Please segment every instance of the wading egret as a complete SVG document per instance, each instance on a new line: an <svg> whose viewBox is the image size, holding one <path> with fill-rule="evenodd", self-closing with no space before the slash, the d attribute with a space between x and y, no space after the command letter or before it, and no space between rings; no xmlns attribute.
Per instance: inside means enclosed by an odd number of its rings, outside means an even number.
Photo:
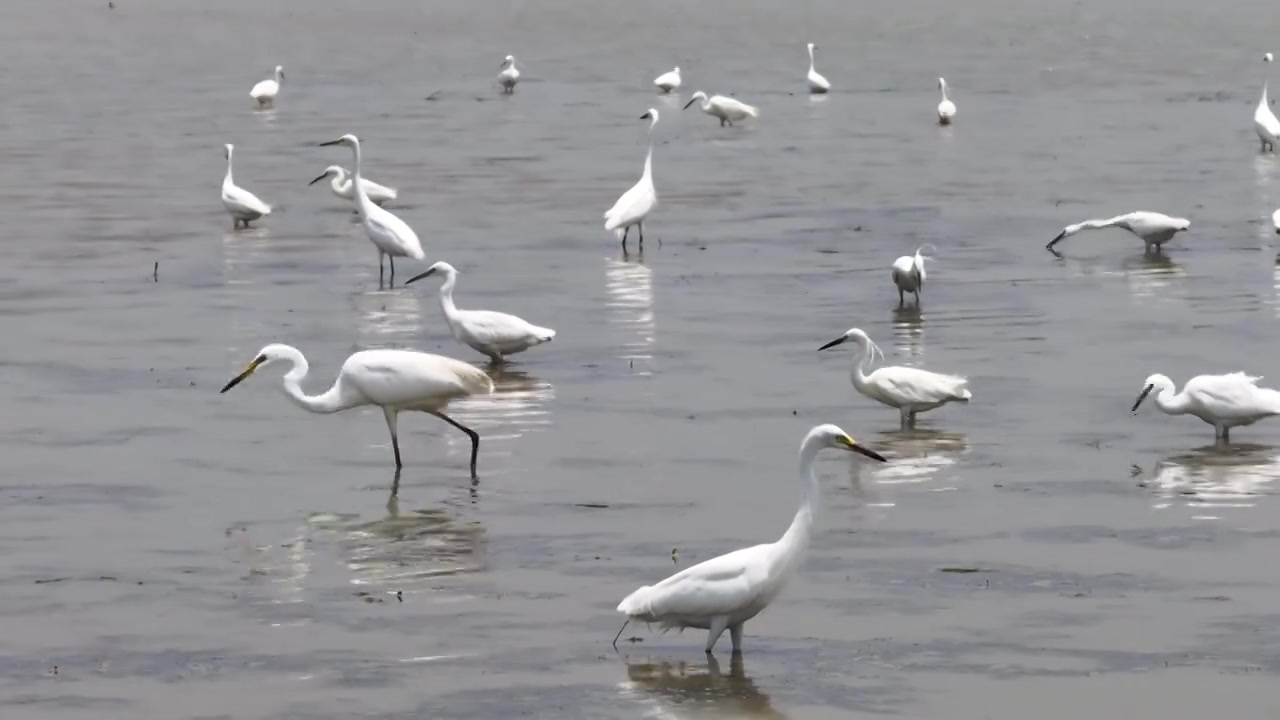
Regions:
<svg viewBox="0 0 1280 720"><path fill-rule="evenodd" d="M1280 414L1280 391L1256 386L1259 377L1238 372L1224 375L1199 375L1188 381L1179 394L1172 380L1163 374L1153 374L1146 379L1144 388L1138 396L1131 410L1134 414L1149 394L1156 392L1155 403L1160 410L1169 415L1191 414L1214 426L1216 437L1224 443L1229 442L1229 430L1233 427L1250 425L1265 418Z"/></svg>
<svg viewBox="0 0 1280 720"><path fill-rule="evenodd" d="M1272 219L1273 226L1277 234L1280 234L1280 209L1273 212Z"/></svg>
<svg viewBox="0 0 1280 720"><path fill-rule="evenodd" d="M391 283L394 283L395 266L394 258L398 256L420 260L426 257L418 237L409 225L388 211L376 206L364 191L360 142L356 135L346 134L338 139L321 144L321 146L344 145L352 149L354 157L354 193L356 207L367 235L379 253L380 285L383 277L383 256L390 258L391 274Z"/></svg>
<svg viewBox="0 0 1280 720"><path fill-rule="evenodd" d="M1280 140L1280 122L1270 108L1268 98L1268 83L1264 78L1264 85L1259 103L1255 111L1254 118L1255 129L1260 140L1262 151L1274 151L1276 142ZM1272 54L1269 52L1264 55L1264 62L1269 64L1272 60Z"/></svg>
<svg viewBox="0 0 1280 720"><path fill-rule="evenodd" d="M700 108L703 112L718 118L722 127L726 125L732 126L735 121L739 121L749 118L758 118L759 113L758 108L746 104L732 98L716 95L709 98L703 91L696 91L683 109L687 109L696 102L701 101Z"/></svg>
<svg viewBox="0 0 1280 720"><path fill-rule="evenodd" d="M284 75L282 66L275 66L274 77L263 80L254 85L249 96L258 103L259 108L272 106L276 97L279 93Z"/></svg>
<svg viewBox="0 0 1280 720"><path fill-rule="evenodd" d="M221 200L226 210L233 218L233 229L241 225L247 228L250 221L256 220L271 213L272 208L251 192L234 184L232 168L234 144L225 144L225 157L227 161L227 168L221 191Z"/></svg>
<svg viewBox="0 0 1280 720"><path fill-rule="evenodd" d="M918 308L920 301L920 296L926 276L925 265L926 257L921 254L927 248L934 249L932 245L926 245L918 248L914 256L901 256L892 264L892 279L898 290L900 299L899 307L904 306L904 293L913 293L915 297L915 303Z"/></svg>
<svg viewBox="0 0 1280 720"><path fill-rule="evenodd" d="M810 63L807 75L807 81L810 94L825 94L829 92L830 88L830 84L824 76L816 71L814 61L814 52L817 47L814 43L808 43L807 45Z"/></svg>
<svg viewBox="0 0 1280 720"><path fill-rule="evenodd" d="M443 313L455 339L488 356L494 363L502 363L504 356L522 352L536 345L549 342L557 335L554 330L533 325L516 316L499 312L480 310L458 310L454 303L453 292L458 276L457 270L447 262L440 261L435 263L426 271L406 281L405 285L438 273L445 278L439 292Z"/></svg>
<svg viewBox="0 0 1280 720"><path fill-rule="evenodd" d="M334 195L345 200L354 200L351 178L343 167L334 165L327 168L324 173L311 181L310 186L327 178L331 178L330 187ZM398 194L397 190L377 183L364 177L361 182L361 186L370 201L379 206L396 199Z"/></svg>
<svg viewBox="0 0 1280 720"><path fill-rule="evenodd" d="M640 119L650 119L649 142L642 175L639 181L622 195L609 210L604 213L605 229L615 234L621 241L625 253L627 236L632 225L637 226L639 237L639 247L643 251L643 233L642 222L658 203L652 176L652 162L654 146L654 130L659 120L659 112L651 107Z"/></svg>
<svg viewBox="0 0 1280 720"><path fill-rule="evenodd" d="M1188 230L1190 226L1189 220L1170 216L1155 212L1137 211L1107 219L1093 219L1067 226L1052 240L1046 245L1046 249L1053 251L1054 245L1066 238L1081 231L1117 227L1127 230L1142 239L1148 253L1159 253L1162 244L1173 238L1178 232Z"/></svg>
<svg viewBox="0 0 1280 720"><path fill-rule="evenodd" d="M780 592L797 569L808 546L819 501L820 488L814 467L817 454L821 449L834 448L855 452L884 463L885 457L862 446L836 425L826 424L812 428L800 446L799 463L803 499L790 527L777 542L749 547L710 559L681 571L654 585L640 587L621 601L616 610L627 616L622 629L632 620L660 624L662 628L694 628L709 630L705 650L710 653L725 629L730 631L734 653L741 652L743 624L765 609Z"/></svg>
<svg viewBox="0 0 1280 720"><path fill-rule="evenodd" d="M516 66L515 56L509 55L504 59L497 77L500 85L507 94L513 93L515 87L519 80L520 73Z"/></svg>
<svg viewBox="0 0 1280 720"><path fill-rule="evenodd" d="M677 65L673 70L662 74L653 81L660 93L666 94L679 89L682 83L680 69Z"/></svg>
<svg viewBox="0 0 1280 720"><path fill-rule="evenodd" d="M937 108L937 113L939 124L944 125L948 125L952 123L956 113L956 106L948 97L946 80L940 77L938 80L939 88L942 95L942 99Z"/></svg>
<svg viewBox="0 0 1280 720"><path fill-rule="evenodd" d="M283 376L283 388L287 396L299 407L314 413L331 413L362 406L376 405L382 408L391 437L397 471L402 467L397 430L397 415L403 411L421 411L434 416L467 433L472 445L470 464L471 474L475 478L479 435L443 413L451 400L472 395L493 393L493 381L481 370L469 364L448 357L406 350L379 349L355 352L345 361L332 387L321 395L309 396L302 391L301 384L309 372L308 362L298 349L285 344L271 344L264 347L242 372L226 384L220 392L225 393L262 367L277 363L287 363L291 369Z"/></svg>
<svg viewBox="0 0 1280 720"><path fill-rule="evenodd" d="M819 350L825 350L852 340L856 348L851 375L853 387L861 394L900 411L901 427L905 429L914 427L917 413L928 411L951 402L968 402L972 396L967 387L967 378L932 372L916 368L900 366L881 367L868 374L864 374L871 354L881 352L865 332L853 327L840 337L825 344Z"/></svg>

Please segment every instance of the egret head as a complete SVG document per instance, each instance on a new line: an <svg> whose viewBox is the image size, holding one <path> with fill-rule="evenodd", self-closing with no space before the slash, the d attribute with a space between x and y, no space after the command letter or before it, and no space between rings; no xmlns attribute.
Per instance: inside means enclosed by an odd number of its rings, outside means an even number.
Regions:
<svg viewBox="0 0 1280 720"><path fill-rule="evenodd" d="M1172 380L1165 375L1157 373L1150 376L1146 379L1143 389L1137 397L1130 411L1135 413L1142 403L1152 391L1162 391L1167 388L1173 388Z"/></svg>
<svg viewBox="0 0 1280 720"><path fill-rule="evenodd" d="M297 351L288 346L279 344L271 344L262 348L252 361L247 365L243 371L232 379L221 389L220 393L224 393L231 389L253 374L259 368L277 361L296 359Z"/></svg>
<svg viewBox="0 0 1280 720"><path fill-rule="evenodd" d="M697 91L691 96L690 100L686 104L683 109L686 109L691 106L696 102L700 100L704 101L708 101L708 96L702 91Z"/></svg>
<svg viewBox="0 0 1280 720"><path fill-rule="evenodd" d="M326 146L343 145L354 148L359 146L359 142L358 137L352 134L346 134L337 139L319 144L322 147Z"/></svg>
<svg viewBox="0 0 1280 720"><path fill-rule="evenodd" d="M275 69L275 73L277 80L284 79L283 66L278 65Z"/></svg>
<svg viewBox="0 0 1280 720"><path fill-rule="evenodd" d="M680 67L676 65L673 69L673 73L674 73L678 75L680 72Z"/></svg>
<svg viewBox="0 0 1280 720"><path fill-rule="evenodd" d="M428 270L407 280L405 284L407 285L424 278L438 274L443 275L447 280L451 278L456 277L457 273L456 269L448 263L443 261L438 261L431 266Z"/></svg>
<svg viewBox="0 0 1280 720"><path fill-rule="evenodd" d="M309 185L312 185L331 176L340 178L345 174L345 170L339 166L329 166L321 175L310 181Z"/></svg>
<svg viewBox="0 0 1280 720"><path fill-rule="evenodd" d="M515 61L515 57L511 55L507 55L502 63L499 67L505 67L508 65L513 65Z"/></svg>
<svg viewBox="0 0 1280 720"><path fill-rule="evenodd" d="M1187 231L1190 227L1190 220L1183 218L1173 218L1175 231Z"/></svg>
<svg viewBox="0 0 1280 720"><path fill-rule="evenodd" d="M657 109L649 108L639 119L648 119L652 121L655 125L659 118L659 113Z"/></svg>
<svg viewBox="0 0 1280 720"><path fill-rule="evenodd" d="M818 46L814 43L811 42L807 44L807 47L810 52L811 51L816 50Z"/></svg>
<svg viewBox="0 0 1280 720"><path fill-rule="evenodd" d="M224 159L230 160L234 149L234 145L229 143L224 145Z"/></svg>
<svg viewBox="0 0 1280 720"><path fill-rule="evenodd" d="M860 329L856 328L851 328L841 336L823 345L819 350L825 350L837 346L846 342L851 341L862 347L873 345L868 335Z"/></svg>
<svg viewBox="0 0 1280 720"><path fill-rule="evenodd" d="M886 458L874 451L864 447L839 427L833 424L825 424L814 427L806 437L802 446L817 443L819 448L834 448L858 453L875 460L886 463Z"/></svg>

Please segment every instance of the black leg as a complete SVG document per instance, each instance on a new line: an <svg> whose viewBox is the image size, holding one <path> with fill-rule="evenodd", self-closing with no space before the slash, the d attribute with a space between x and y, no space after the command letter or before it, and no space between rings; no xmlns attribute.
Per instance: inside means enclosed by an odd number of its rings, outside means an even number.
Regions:
<svg viewBox="0 0 1280 720"><path fill-rule="evenodd" d="M382 286L384 277L384 268L383 255L380 251L379 256L379 283L380 287Z"/></svg>
<svg viewBox="0 0 1280 720"><path fill-rule="evenodd" d="M394 285L394 276L395 272L394 261L394 256L388 255L390 267L390 285Z"/></svg>
<svg viewBox="0 0 1280 720"><path fill-rule="evenodd" d="M470 461L470 467L472 478L476 477L476 466L480 439L478 433L467 427L462 425L441 412L435 411L429 411L429 413L443 420L449 424L461 430L469 436L472 444L472 449Z"/></svg>
<svg viewBox="0 0 1280 720"><path fill-rule="evenodd" d="M624 253L626 253L626 244L630 226L624 227L624 234L621 242Z"/></svg>
<svg viewBox="0 0 1280 720"><path fill-rule="evenodd" d="M643 246L643 227L642 222L638 222L637 225L639 236L639 247L642 252Z"/></svg>
<svg viewBox="0 0 1280 720"><path fill-rule="evenodd" d="M397 473L397 488L398 486L398 476L402 466L401 456L398 441L397 422L398 418L396 412L388 408L383 408L384 416L391 436Z"/></svg>

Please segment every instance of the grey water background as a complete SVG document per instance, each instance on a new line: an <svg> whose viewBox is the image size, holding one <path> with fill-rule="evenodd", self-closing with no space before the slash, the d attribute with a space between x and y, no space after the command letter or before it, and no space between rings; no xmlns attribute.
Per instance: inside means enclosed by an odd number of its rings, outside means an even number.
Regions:
<svg viewBox="0 0 1280 720"><path fill-rule="evenodd" d="M1274 337L1280 312L1271 211L1280 205L1280 159L1259 153L1250 118L1265 76L1272 8L1260 2L694 2L254 2L10 0L0 7L0 312L5 341L0 360L0 712L5 718L700 717L1188 717L1223 711L1259 718L1280 710L1278 423L1237 430L1231 452L1213 451L1208 425L1128 408L1147 375L1244 370L1280 378ZM428 255L459 267L458 304L517 312L560 333L495 376L498 392L453 407L484 436L478 483L468 478L466 438L426 415L402 418L406 466L396 503L386 428L376 408L318 417L290 407L267 371L224 396L216 392L266 342L291 342L312 359L311 392L324 388L353 349L397 345L484 361L448 337L431 283L378 290L375 254L346 207L310 179L350 153L316 145L349 131L364 138L368 176L402 191L394 210L422 236ZM825 501L808 562L779 601L747 626L745 658L704 658L702 633L660 634L632 626L619 654L610 649L621 596L705 557L780 536L796 505L795 449L809 426L833 421L892 460L876 468L839 453L821 461ZM851 325L867 330L892 362L968 374L976 400L923 415L917 432L897 432L897 414L853 393L847 351L814 352ZM661 205L648 224L645 257L623 257L599 217L641 172L648 107L660 110L654 168ZM1142 258L1140 242L1117 231L1071 237L1058 260L1042 247L1065 223L1140 208L1191 218L1163 261ZM218 200L224 142L236 143L236 180L279 209L253 230L234 232ZM899 311L887 267L925 242L938 246L921 312ZM730 129L681 104L694 89L734 94L761 107L760 120ZM288 76L275 111L254 112L246 93L278 63ZM804 95L807 41L835 89L826 99ZM947 77L960 113L952 129L934 124L937 76ZM508 52L525 73L514 97L500 97L492 78ZM678 63L687 82L678 98L655 97L650 79Z"/></svg>

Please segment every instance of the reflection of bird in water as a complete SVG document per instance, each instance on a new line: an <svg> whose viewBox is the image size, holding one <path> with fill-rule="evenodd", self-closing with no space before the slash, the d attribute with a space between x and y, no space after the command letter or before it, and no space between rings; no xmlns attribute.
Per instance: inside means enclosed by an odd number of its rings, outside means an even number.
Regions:
<svg viewBox="0 0 1280 720"><path fill-rule="evenodd" d="M486 371L494 383L494 392L487 396L475 396L459 404L459 408L464 410L467 418L481 427L493 427L497 433L486 435L486 440L501 441L520 437L528 432L545 429L551 425L550 403L555 397L555 389L553 385L507 365L489 365Z"/></svg>
<svg viewBox="0 0 1280 720"><path fill-rule="evenodd" d="M762 692L745 672L742 655L736 652L731 657L729 674L724 675L716 658L707 654L707 666L685 663L657 662L627 663L627 679L619 684L620 695L625 699L637 701L654 708L653 717L717 717L786 718L784 714L774 708L768 695Z"/></svg>
<svg viewBox="0 0 1280 720"><path fill-rule="evenodd" d="M389 592L412 590L418 584L428 591L432 586L428 579L440 576L483 571L487 566L487 535L480 521L460 519L457 507L430 508L401 513L397 497L394 493L388 504L388 515L378 520L351 524L335 524L330 528L337 533L347 567L353 573L352 584L382 588Z"/></svg>
<svg viewBox="0 0 1280 720"><path fill-rule="evenodd" d="M647 363L651 361L656 332L652 270L642 264L610 259L606 259L605 273L607 298L606 303L610 324L622 328L625 338L621 343L621 359L629 361L633 366L637 362ZM641 374L648 375L652 372L646 368L639 370Z"/></svg>
<svg viewBox="0 0 1280 720"><path fill-rule="evenodd" d="M969 452L967 437L964 433L917 429L880 432L874 445L891 456L892 462L867 468L868 463L851 463L849 471L855 494L865 499L867 481L873 482L878 485L916 484L932 481L934 476L955 466L959 456ZM930 491L944 488L930 487Z"/></svg>
<svg viewBox="0 0 1280 720"><path fill-rule="evenodd" d="M1247 508L1256 506L1256 497L1272 494L1271 487L1280 477L1280 455L1274 448L1254 445L1235 445L1225 452L1221 446L1210 446L1172 456L1156 463L1150 478L1143 485L1157 490L1162 498L1157 508L1166 508L1178 501L1190 508Z"/></svg>
<svg viewBox="0 0 1280 720"><path fill-rule="evenodd" d="M923 319L919 305L913 305L895 307L893 311L892 327L894 346L898 353L917 360L922 359L924 354L923 335Z"/></svg>
<svg viewBox="0 0 1280 720"><path fill-rule="evenodd" d="M1166 256L1144 254L1126 259L1122 262L1122 270L1131 296L1137 299L1155 299L1167 302L1171 300L1184 300L1169 291L1182 288L1181 282L1186 278L1186 271Z"/></svg>

